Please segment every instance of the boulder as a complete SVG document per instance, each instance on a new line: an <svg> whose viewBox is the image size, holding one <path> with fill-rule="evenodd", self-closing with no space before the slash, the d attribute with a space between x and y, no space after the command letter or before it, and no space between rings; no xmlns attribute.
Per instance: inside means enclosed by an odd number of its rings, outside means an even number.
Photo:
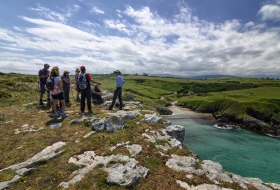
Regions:
<svg viewBox="0 0 280 190"><path fill-rule="evenodd" d="M166 129L165 130L167 134L173 137L182 143L184 139L185 133L185 128L183 126L179 125L173 125L166 127Z"/></svg>
<svg viewBox="0 0 280 190"><path fill-rule="evenodd" d="M124 127L124 123L121 118L120 118L117 116L113 115L111 116L107 119L106 126L106 127L111 125L107 124L110 123L114 128L118 130L122 130Z"/></svg>
<svg viewBox="0 0 280 190"><path fill-rule="evenodd" d="M244 117L243 122L244 127L248 128L248 129L257 131L265 133L274 134L276 134L276 128L257 119L253 118L245 118Z"/></svg>
<svg viewBox="0 0 280 190"><path fill-rule="evenodd" d="M184 171L182 172L192 173L193 170L195 170L193 166L194 165L198 162L195 158L191 157L184 156L180 156L173 154L172 154L170 159L166 162L166 166L178 172Z"/></svg>
<svg viewBox="0 0 280 190"><path fill-rule="evenodd" d="M131 186L138 181L140 177L146 178L149 170L146 168L138 165L138 162L133 158L129 158L128 156L118 155L113 155L105 157L96 155L93 151L87 151L82 154L73 156L69 159L69 163L75 164L79 166L86 166L77 170L72 173L74 176L70 181L66 182L62 182L58 185L67 188L72 184L75 184L82 180L86 174L92 170L97 166L104 165L102 169L108 173L107 181L108 183L117 184L121 186L127 187ZM106 166L113 162L116 164L110 166Z"/></svg>
<svg viewBox="0 0 280 190"><path fill-rule="evenodd" d="M163 123L163 121L162 117L160 117L155 114L149 115L151 114L146 114L145 117L145 119L143 119L139 122L147 123L154 122L159 123Z"/></svg>
<svg viewBox="0 0 280 190"><path fill-rule="evenodd" d="M165 107L166 108L156 107L157 112L161 115L172 115L173 112L167 108Z"/></svg>
<svg viewBox="0 0 280 190"><path fill-rule="evenodd" d="M99 121L99 122L92 123L92 130L99 132L100 132L104 131L105 127L105 126L103 121Z"/></svg>
<svg viewBox="0 0 280 190"><path fill-rule="evenodd" d="M139 111L139 110L130 111L126 111L120 110L121 111L117 111L115 114L122 117L124 119L131 119L129 120L133 119L138 116L141 115Z"/></svg>

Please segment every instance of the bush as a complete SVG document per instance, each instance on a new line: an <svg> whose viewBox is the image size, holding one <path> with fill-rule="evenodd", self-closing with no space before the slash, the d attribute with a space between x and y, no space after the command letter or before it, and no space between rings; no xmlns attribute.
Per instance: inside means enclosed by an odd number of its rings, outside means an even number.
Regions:
<svg viewBox="0 0 280 190"><path fill-rule="evenodd" d="M5 85L8 86L14 86L16 83L12 81L5 81Z"/></svg>
<svg viewBox="0 0 280 190"><path fill-rule="evenodd" d="M5 91L1 90L0 91L0 99L4 98L2 99L6 98L10 98L13 96L11 94Z"/></svg>

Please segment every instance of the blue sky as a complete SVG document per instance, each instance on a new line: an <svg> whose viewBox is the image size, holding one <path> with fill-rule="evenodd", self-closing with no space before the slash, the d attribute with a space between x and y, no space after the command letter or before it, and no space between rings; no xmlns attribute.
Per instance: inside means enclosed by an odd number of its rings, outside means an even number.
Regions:
<svg viewBox="0 0 280 190"><path fill-rule="evenodd" d="M86 66L88 72L95 74L108 74L118 69L127 74L172 74L186 76L221 74L241 76L252 75L280 75L280 0L164 0L50 0L46 1L38 0L1 0L0 5L0 72L12 72L30 74L37 74L38 70L42 68L44 63L48 63L52 66L59 66L61 70L69 70L73 75L75 68L82 65Z"/></svg>

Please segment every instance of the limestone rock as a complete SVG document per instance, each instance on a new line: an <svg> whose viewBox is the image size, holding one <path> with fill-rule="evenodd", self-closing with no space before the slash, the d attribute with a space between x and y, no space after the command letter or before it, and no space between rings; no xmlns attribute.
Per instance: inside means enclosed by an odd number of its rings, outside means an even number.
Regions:
<svg viewBox="0 0 280 190"><path fill-rule="evenodd" d="M218 184L222 181L226 182L233 183L233 181L227 174L223 173L209 173L211 174L207 174L207 176L210 180L215 181L216 184Z"/></svg>
<svg viewBox="0 0 280 190"><path fill-rule="evenodd" d="M0 183L0 190L4 189L8 187L9 187L9 185L16 182L20 179L20 175L15 175L13 178L13 179L7 181L1 182Z"/></svg>
<svg viewBox="0 0 280 190"><path fill-rule="evenodd" d="M167 166L172 169L178 172L183 171L183 172L187 172L189 173L195 169L192 166L197 163L197 160L195 158L191 157L184 156L180 156L172 154L170 159L166 162L166 166Z"/></svg>
<svg viewBox="0 0 280 190"><path fill-rule="evenodd" d="M139 111L139 110L130 111L126 111L120 110L121 111L117 111L115 114L122 117L124 119L131 119L129 120L133 119L138 116L141 115Z"/></svg>
<svg viewBox="0 0 280 190"><path fill-rule="evenodd" d="M167 121L164 123L167 127L168 126L172 125L171 121Z"/></svg>
<svg viewBox="0 0 280 190"><path fill-rule="evenodd" d="M51 123L50 126L51 129L59 128L62 127L62 123Z"/></svg>
<svg viewBox="0 0 280 190"><path fill-rule="evenodd" d="M123 119L121 119L117 116L113 115L109 117L107 121L108 122L112 124L114 128L118 130L122 130L124 128L124 124L122 120Z"/></svg>
<svg viewBox="0 0 280 190"><path fill-rule="evenodd" d="M157 112L161 115L172 115L173 112L167 108L156 107Z"/></svg>
<svg viewBox="0 0 280 190"><path fill-rule="evenodd" d="M104 131L105 127L104 122L100 121L98 122L96 122L92 124L92 130L99 132L100 132Z"/></svg>
<svg viewBox="0 0 280 190"><path fill-rule="evenodd" d="M81 123L85 120L88 119L84 116L80 119L74 119L70 121L70 124L76 124Z"/></svg>
<svg viewBox="0 0 280 190"><path fill-rule="evenodd" d="M201 165L204 171L210 173L214 174L217 173L221 173L222 171L222 167L219 163L211 161L212 160L203 160Z"/></svg>
<svg viewBox="0 0 280 190"><path fill-rule="evenodd" d="M128 150L132 156L134 156L140 154L142 151L142 146L141 146L137 144L132 144L134 145L127 145L125 146Z"/></svg>
<svg viewBox="0 0 280 190"><path fill-rule="evenodd" d="M83 138L87 138L92 135L98 133L96 131L92 131L87 134L83 136Z"/></svg>
<svg viewBox="0 0 280 190"><path fill-rule="evenodd" d="M120 185L120 186L129 187L136 183L140 177L146 178L148 171L149 170L141 166L139 167L138 168L136 160L131 159L125 165L119 164L115 164L111 167L102 169L107 172L108 172L107 182Z"/></svg>
<svg viewBox="0 0 280 190"><path fill-rule="evenodd" d="M147 123L154 122L159 123L163 123L163 119L155 114L151 115L150 114L146 114L145 117L145 119L143 119L139 122Z"/></svg>
<svg viewBox="0 0 280 190"><path fill-rule="evenodd" d="M105 123L105 127L107 131L107 132L112 133L116 131L116 129L113 125L113 124L109 122L105 122L104 125Z"/></svg>
<svg viewBox="0 0 280 190"><path fill-rule="evenodd" d="M74 184L82 180L85 174L89 172L97 166L102 164L105 166L102 170L109 172L107 180L110 183L115 183L127 187L132 185L141 177L145 178L147 175L149 170L141 166L138 166L138 162L133 158L129 158L128 156L118 155L113 155L106 157L96 155L93 151L87 151L80 155L75 155L69 159L69 163L73 163L77 165L82 165L86 166L82 168L73 172L74 176L70 181L61 183L58 185L67 188L70 186L68 185ZM117 162L111 167L105 167L112 162ZM125 165L119 164L123 162L127 163Z"/></svg>
<svg viewBox="0 0 280 190"><path fill-rule="evenodd" d="M183 126L179 125L172 125L167 127L166 126L166 130L165 128L167 134L173 137L178 140L178 141L183 142L185 134L185 128Z"/></svg>
<svg viewBox="0 0 280 190"><path fill-rule="evenodd" d="M188 190L188 189L192 188L188 185L189 184L180 180L176 180L176 183L180 185L180 187L181 187Z"/></svg>
<svg viewBox="0 0 280 190"><path fill-rule="evenodd" d="M56 151L67 144L64 142L57 142L52 145L47 147L44 149L39 153L24 162L17 164L12 165L4 169L0 170L1 171L8 169L15 170L13 171L18 170L22 168L28 168L38 163L43 161L52 159L58 156L64 152L65 151L60 151L58 152Z"/></svg>
<svg viewBox="0 0 280 190"><path fill-rule="evenodd" d="M2 189L6 188L11 184L19 180L20 178L20 176L29 174L29 173L35 169L31 167L42 162L46 160L49 160L54 158L62 154L63 152L64 151L59 151L57 150L66 145L66 143L64 142L57 142L52 145L47 147L44 149L39 153L24 162L17 164L15 164L1 170L0 171L0 172L6 170L10 169L15 171L17 174L12 179L8 181L0 182L0 189Z"/></svg>

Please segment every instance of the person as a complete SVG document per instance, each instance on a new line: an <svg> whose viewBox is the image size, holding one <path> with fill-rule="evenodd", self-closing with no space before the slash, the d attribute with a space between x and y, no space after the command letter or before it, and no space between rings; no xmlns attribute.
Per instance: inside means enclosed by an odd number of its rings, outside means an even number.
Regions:
<svg viewBox="0 0 280 190"><path fill-rule="evenodd" d="M46 63L45 65L44 63L44 68L39 70L38 74L39 78L40 94L40 98L39 105L42 106L43 106L43 99L42 101L43 95L44 95L46 90L45 87L47 80L47 79L49 76L50 71L49 70L50 65ZM47 93L47 105L50 105L50 94L48 90Z"/></svg>
<svg viewBox="0 0 280 190"><path fill-rule="evenodd" d="M111 104L108 109L108 110L112 110L116 101L117 96L118 97L119 103L119 108L121 111L123 106L122 97L122 87L124 84L125 83L123 77L122 78L121 73L119 70L115 70L117 71L114 71L114 73L116 77L116 81L114 93L113 99Z"/></svg>
<svg viewBox="0 0 280 190"><path fill-rule="evenodd" d="M91 104L91 87L90 82L95 83L99 85L101 85L101 83L97 82L92 79L90 74L88 73L86 73L86 69L85 66L81 66L80 68L81 72L78 77L79 81L84 74L87 82L87 85L85 89L80 89L81 94L80 111L81 111L80 114L89 114L93 114ZM87 101L88 112L86 113L85 112L85 98Z"/></svg>
<svg viewBox="0 0 280 190"><path fill-rule="evenodd" d="M69 95L70 93L70 83L71 81L69 75L70 72L67 70L65 70L61 78L62 80L63 86L63 90L65 98L65 103L68 104L70 103Z"/></svg>
<svg viewBox="0 0 280 190"><path fill-rule="evenodd" d="M102 95L100 88L99 90L99 85L97 84L96 83L92 89L92 97L93 101L97 101L95 102L100 105L101 104L104 102L101 95Z"/></svg>
<svg viewBox="0 0 280 190"><path fill-rule="evenodd" d="M61 111L60 116L63 118L67 117L69 115L66 115L64 111L65 111L65 102L63 89L63 85L62 80L59 76L59 71L58 67L53 67L51 70L49 78L50 77L54 77L54 85L55 85L53 90L50 90L50 94L53 100L53 102L52 106L53 112L50 116L55 118L59 117L59 113L57 111L57 107L58 99L61 104L61 108L60 106Z"/></svg>
<svg viewBox="0 0 280 190"><path fill-rule="evenodd" d="M76 85L75 90L77 93L76 100L78 103L81 99L80 98L80 90L78 86L78 78L80 71L78 67L76 70L75 79L75 81Z"/></svg>

